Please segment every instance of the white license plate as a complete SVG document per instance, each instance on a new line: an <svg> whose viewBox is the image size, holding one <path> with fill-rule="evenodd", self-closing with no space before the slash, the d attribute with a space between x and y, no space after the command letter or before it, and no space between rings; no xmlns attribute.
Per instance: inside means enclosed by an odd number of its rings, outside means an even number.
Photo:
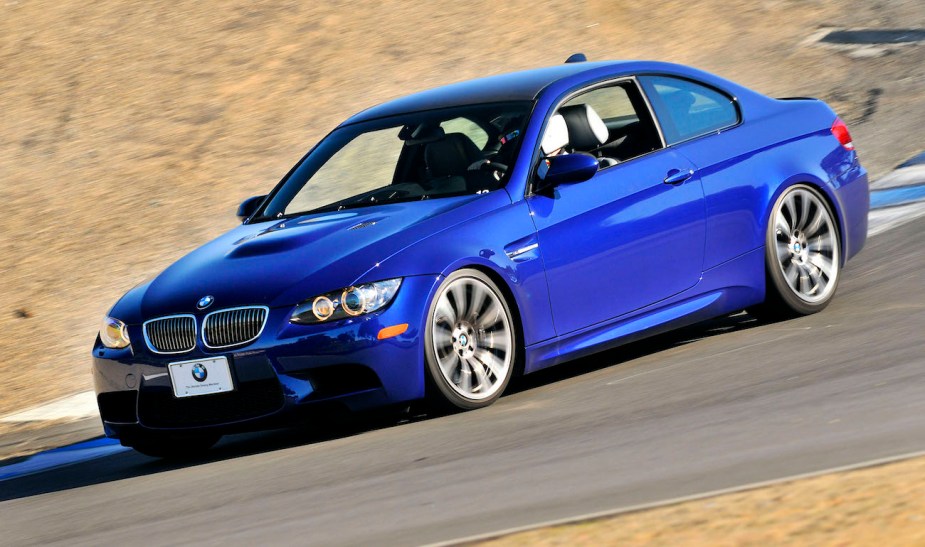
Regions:
<svg viewBox="0 0 925 547"><path fill-rule="evenodd" d="M175 396L179 398L234 391L234 386L226 356L217 358L193 360L168 364L168 369Z"/></svg>

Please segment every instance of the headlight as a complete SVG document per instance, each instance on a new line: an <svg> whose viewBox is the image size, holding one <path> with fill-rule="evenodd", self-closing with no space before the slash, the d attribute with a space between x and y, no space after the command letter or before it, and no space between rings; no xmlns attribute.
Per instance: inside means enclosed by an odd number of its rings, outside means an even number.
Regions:
<svg viewBox="0 0 925 547"><path fill-rule="evenodd" d="M130 341L126 324L118 319L111 317L105 317L99 333L101 341L106 348L119 349L127 347L130 343Z"/></svg>
<svg viewBox="0 0 925 547"><path fill-rule="evenodd" d="M297 306L291 316L290 321L294 323L305 324L311 324L357 316L374 312L387 306L395 296L401 284L402 278L395 278L351 287L321 295L307 300Z"/></svg>

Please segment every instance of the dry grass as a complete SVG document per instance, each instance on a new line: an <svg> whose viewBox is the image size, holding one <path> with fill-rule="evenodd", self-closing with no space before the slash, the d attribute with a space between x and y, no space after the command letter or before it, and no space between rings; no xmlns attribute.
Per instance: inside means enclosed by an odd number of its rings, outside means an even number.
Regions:
<svg viewBox="0 0 925 547"><path fill-rule="evenodd" d="M520 533L481 543L487 547L533 546L540 547L565 545L678 546L697 545L726 546L800 545L827 546L871 545L918 546L925 544L925 457L868 469L822 476L745 492L726 495L602 519Z"/></svg>

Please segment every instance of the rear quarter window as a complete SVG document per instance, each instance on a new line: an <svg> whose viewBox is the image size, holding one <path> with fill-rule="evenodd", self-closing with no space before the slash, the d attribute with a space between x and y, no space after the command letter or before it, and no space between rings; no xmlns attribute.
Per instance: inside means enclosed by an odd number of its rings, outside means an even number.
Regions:
<svg viewBox="0 0 925 547"><path fill-rule="evenodd" d="M739 112L732 97L718 90L687 80L665 76L644 76L639 78L656 114L668 144L676 143L710 133L737 124L739 120Z"/></svg>

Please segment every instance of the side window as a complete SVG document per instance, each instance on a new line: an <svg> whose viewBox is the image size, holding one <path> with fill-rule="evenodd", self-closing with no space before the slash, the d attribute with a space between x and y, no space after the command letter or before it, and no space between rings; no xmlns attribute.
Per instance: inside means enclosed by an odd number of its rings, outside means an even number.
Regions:
<svg viewBox="0 0 925 547"><path fill-rule="evenodd" d="M682 79L664 76L642 76L640 80L652 103L653 108L661 124L667 142L671 144L709 133L736 124L739 119L737 108L732 98L721 92L706 86Z"/></svg>
<svg viewBox="0 0 925 547"><path fill-rule="evenodd" d="M619 86L612 86L595 89L578 96L568 101L564 106L568 106L578 104L588 104L595 110L600 117L606 121L609 119L630 117L637 119L634 108L625 89Z"/></svg>
<svg viewBox="0 0 925 547"><path fill-rule="evenodd" d="M607 86L598 87L572 97L556 110L564 119L568 135L568 143L565 147L565 151L590 153L599 158L601 167L606 168L658 149L662 147L661 139L640 91L633 81L624 81Z"/></svg>
<svg viewBox="0 0 925 547"><path fill-rule="evenodd" d="M480 150L484 149L488 141L488 135L483 129L474 122L464 117L458 117L443 122L439 125L447 134L452 133L461 133L467 136L477 145Z"/></svg>

